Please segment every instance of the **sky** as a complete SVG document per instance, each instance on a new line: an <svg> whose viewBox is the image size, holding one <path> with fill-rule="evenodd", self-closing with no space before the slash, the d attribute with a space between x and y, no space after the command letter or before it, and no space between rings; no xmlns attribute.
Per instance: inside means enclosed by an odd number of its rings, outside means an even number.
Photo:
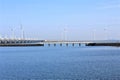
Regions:
<svg viewBox="0 0 120 80"><path fill-rule="evenodd" d="M26 38L44 39L49 40L97 40L119 40L120 38L120 0L0 0L0 37L5 38L14 38L12 37L21 38L21 37L22 32L21 27L21 25L24 31L25 37Z"/></svg>

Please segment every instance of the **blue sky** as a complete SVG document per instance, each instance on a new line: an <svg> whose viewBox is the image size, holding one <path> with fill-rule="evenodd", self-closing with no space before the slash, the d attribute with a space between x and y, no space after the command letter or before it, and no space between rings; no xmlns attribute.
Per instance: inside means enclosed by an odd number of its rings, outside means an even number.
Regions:
<svg viewBox="0 0 120 80"><path fill-rule="evenodd" d="M66 35L66 38L69 40L90 40L97 39L95 40L110 39L120 39L120 0L0 0L0 33L2 36L3 37L13 37L11 29L14 29L14 32L16 37L20 37L21 32L20 27L21 23L23 27L25 32L25 36L28 38L37 38L41 39L58 40L64 39L64 35Z"/></svg>

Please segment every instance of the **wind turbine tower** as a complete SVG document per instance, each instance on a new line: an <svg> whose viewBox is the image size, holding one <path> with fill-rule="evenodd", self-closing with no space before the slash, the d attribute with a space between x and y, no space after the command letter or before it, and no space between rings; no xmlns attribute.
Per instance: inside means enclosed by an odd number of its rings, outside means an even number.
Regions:
<svg viewBox="0 0 120 80"><path fill-rule="evenodd" d="M64 40L67 40L67 30L68 29L64 28Z"/></svg>
<svg viewBox="0 0 120 80"><path fill-rule="evenodd" d="M21 39L25 39L24 31L23 28L22 23L20 27L21 27Z"/></svg>

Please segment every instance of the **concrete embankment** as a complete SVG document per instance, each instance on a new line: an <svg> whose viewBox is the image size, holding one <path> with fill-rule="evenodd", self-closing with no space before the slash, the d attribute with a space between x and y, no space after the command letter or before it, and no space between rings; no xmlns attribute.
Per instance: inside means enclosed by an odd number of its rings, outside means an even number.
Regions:
<svg viewBox="0 0 120 80"><path fill-rule="evenodd" d="M113 46L120 47L120 43L89 43L85 46Z"/></svg>
<svg viewBox="0 0 120 80"><path fill-rule="evenodd" d="M43 40L26 40L12 39L0 39L0 46L5 46L3 47L8 46L44 46L44 44L40 43L45 41Z"/></svg>
<svg viewBox="0 0 120 80"><path fill-rule="evenodd" d="M0 44L1 47L12 46L44 46L44 44Z"/></svg>

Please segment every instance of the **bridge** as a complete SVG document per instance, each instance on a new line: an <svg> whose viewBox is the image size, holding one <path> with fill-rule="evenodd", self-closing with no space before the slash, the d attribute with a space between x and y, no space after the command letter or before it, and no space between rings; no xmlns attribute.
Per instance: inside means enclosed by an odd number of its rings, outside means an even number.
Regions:
<svg viewBox="0 0 120 80"><path fill-rule="evenodd" d="M57 41L53 40L37 40L33 39L35 40L29 39L0 39L0 46L42 46L46 45L51 46L52 45L56 46L58 44L61 46L66 45L66 46L70 45L75 46L75 45L82 46L118 46L119 48L120 44L120 41L74 41L60 40L62 41L58 40L59 41L55 40Z"/></svg>
<svg viewBox="0 0 120 80"><path fill-rule="evenodd" d="M75 44L78 44L79 46L84 45L88 45L86 44L91 43L93 42L85 41L62 41L64 40L60 41L56 41L46 40L37 40L23 39L0 39L0 46L22 46L20 45L25 46L32 46L32 45L36 46L34 45L39 46L39 45L44 46L46 43L48 46L52 45L57 46L55 45L60 44L61 47L64 43L67 47L69 44L72 44L73 47Z"/></svg>
<svg viewBox="0 0 120 80"><path fill-rule="evenodd" d="M43 44L39 43L45 41L43 40L38 40L24 39L0 39L0 46L43 46Z"/></svg>
<svg viewBox="0 0 120 80"><path fill-rule="evenodd" d="M58 43L61 47L63 44L67 46L70 45L74 46L76 44L79 46L83 46L84 45L85 46L90 43L93 43L89 41L65 41L67 40L56 41L45 40L45 41L40 43L45 44L47 44L49 46L54 45L55 47Z"/></svg>

